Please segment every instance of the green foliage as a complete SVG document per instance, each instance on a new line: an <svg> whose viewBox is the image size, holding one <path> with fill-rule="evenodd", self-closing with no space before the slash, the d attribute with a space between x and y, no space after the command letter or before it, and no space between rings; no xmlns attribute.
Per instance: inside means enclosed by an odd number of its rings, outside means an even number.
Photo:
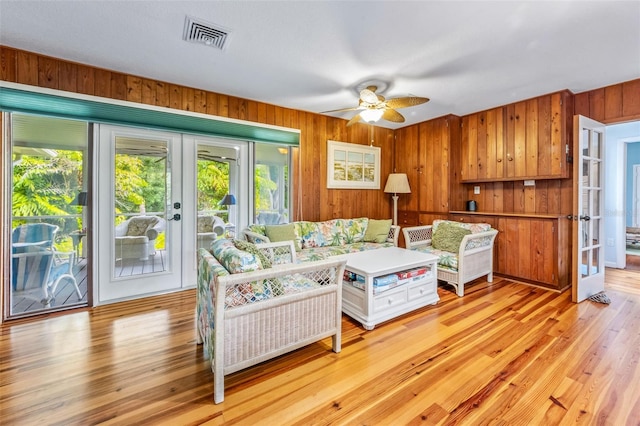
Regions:
<svg viewBox="0 0 640 426"><path fill-rule="evenodd" d="M25 156L14 162L13 173L13 187L12 216L46 216L65 215L76 213L75 206L69 205L79 191L82 186L81 179L81 154L77 152L57 150L57 156L49 158L32 156Z"/></svg>
<svg viewBox="0 0 640 426"><path fill-rule="evenodd" d="M197 177L197 211L208 211L221 209L218 204L229 191L229 163L210 160L198 160L197 165L198 170Z"/></svg>
<svg viewBox="0 0 640 426"><path fill-rule="evenodd" d="M278 209L278 205L274 206L274 201L273 196L278 187L277 183L278 177L278 172L279 168L275 166L261 165L256 165L254 178L255 180L255 197L254 202L256 211L265 210L271 210ZM275 172L275 176L271 175Z"/></svg>

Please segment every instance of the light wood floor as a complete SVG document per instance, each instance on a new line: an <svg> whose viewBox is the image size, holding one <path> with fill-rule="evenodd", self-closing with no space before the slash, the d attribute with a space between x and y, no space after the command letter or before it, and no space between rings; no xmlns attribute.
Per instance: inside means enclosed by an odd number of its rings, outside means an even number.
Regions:
<svg viewBox="0 0 640 426"><path fill-rule="evenodd" d="M436 306L425 308L367 331L346 316L343 321L342 353L332 353L329 339L227 377L224 403L213 405L212 373L195 339L193 315L194 290L2 326L0 341L0 424L11 425L165 424L169 425L230 424L264 425L351 424L386 425L418 424L583 425L640 425L640 284L636 273L607 269L607 294L613 303L606 305L588 301L578 304L570 303L570 291L560 294L497 278L491 286L479 280L458 299L448 287L438 289L442 299Z"/></svg>

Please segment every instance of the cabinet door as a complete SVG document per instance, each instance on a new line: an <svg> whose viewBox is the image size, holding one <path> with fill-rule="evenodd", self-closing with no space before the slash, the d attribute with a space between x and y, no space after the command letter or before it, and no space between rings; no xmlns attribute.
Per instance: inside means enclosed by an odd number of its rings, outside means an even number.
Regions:
<svg viewBox="0 0 640 426"><path fill-rule="evenodd" d="M418 172L419 210L425 212L440 212L445 213L449 211L449 187L450 177L449 162L450 140L450 129L452 125L459 125L457 121L451 125L448 118L439 118L419 124L419 168Z"/></svg>
<svg viewBox="0 0 640 426"><path fill-rule="evenodd" d="M417 211L418 207L419 191L419 174L423 166L419 161L419 134L418 132L419 126L409 126L397 130L395 146L395 172L400 173L406 173L408 178L410 187L412 192L408 194L400 194L398 202L398 210L410 210Z"/></svg>
<svg viewBox="0 0 640 426"><path fill-rule="evenodd" d="M567 124L570 96L569 92L559 92L468 115L462 118L461 153L460 173L463 182L475 182L501 180L548 179L568 177L567 154Z"/></svg>
<svg viewBox="0 0 640 426"><path fill-rule="evenodd" d="M496 272L522 279L546 284L554 288L558 286L557 266L559 261L557 247L557 236L556 219L514 218L499 218L498 223L498 234L496 241L498 252L498 261L495 268Z"/></svg>
<svg viewBox="0 0 640 426"><path fill-rule="evenodd" d="M478 158L478 138L477 134L478 130L478 120L479 114L476 113L465 116L461 119L462 123L461 138L461 168L460 172L462 181L474 181L478 179L478 172L477 168Z"/></svg>

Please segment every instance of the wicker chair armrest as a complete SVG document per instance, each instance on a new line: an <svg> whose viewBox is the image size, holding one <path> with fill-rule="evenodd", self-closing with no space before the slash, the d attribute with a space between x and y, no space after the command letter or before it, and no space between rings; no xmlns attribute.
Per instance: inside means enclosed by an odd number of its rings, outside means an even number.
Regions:
<svg viewBox="0 0 640 426"><path fill-rule="evenodd" d="M469 254L471 252L476 252L493 249L494 242L498 231L492 228L491 230L469 234L464 237L461 242L459 252L459 256L463 256L463 253Z"/></svg>
<svg viewBox="0 0 640 426"><path fill-rule="evenodd" d="M344 269L347 261L338 255L330 258L312 262L307 262L296 264L290 264L274 265L271 269L258 270L250 272L220 276L215 274L216 288L216 294L226 294L226 288L261 281L299 274L312 279L324 286L334 285L339 287L339 292L342 286ZM219 300L216 300L217 308L224 308L224 300Z"/></svg>
<svg viewBox="0 0 640 426"><path fill-rule="evenodd" d="M432 225L424 225L420 226L410 227L401 228L405 238L405 247L408 249L413 249L418 247L431 246L432 238Z"/></svg>

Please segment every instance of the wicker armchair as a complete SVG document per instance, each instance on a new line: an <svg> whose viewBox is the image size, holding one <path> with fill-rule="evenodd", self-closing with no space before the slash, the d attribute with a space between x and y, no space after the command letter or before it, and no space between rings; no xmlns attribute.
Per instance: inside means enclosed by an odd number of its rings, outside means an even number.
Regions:
<svg viewBox="0 0 640 426"><path fill-rule="evenodd" d="M156 216L134 216L116 226L115 231L115 249L116 259L131 259L148 260L150 255L156 255L155 244L158 235L165 230L165 220Z"/></svg>
<svg viewBox="0 0 640 426"><path fill-rule="evenodd" d="M219 237L223 236L225 232L225 224L223 219L219 217L211 215L197 216L197 248L202 248L209 249L211 243Z"/></svg>
<svg viewBox="0 0 640 426"><path fill-rule="evenodd" d="M446 282L454 287L458 296L464 296L464 284L486 275L488 283L493 281L493 253L494 241L498 231L492 228L487 224L465 224L453 221L436 220L433 225L407 227L402 229L405 239L406 249L417 250L433 254L439 256L438 267L438 279ZM462 238L457 252L452 252L436 249L432 246L433 230L440 223L447 223L466 228L472 232Z"/></svg>

